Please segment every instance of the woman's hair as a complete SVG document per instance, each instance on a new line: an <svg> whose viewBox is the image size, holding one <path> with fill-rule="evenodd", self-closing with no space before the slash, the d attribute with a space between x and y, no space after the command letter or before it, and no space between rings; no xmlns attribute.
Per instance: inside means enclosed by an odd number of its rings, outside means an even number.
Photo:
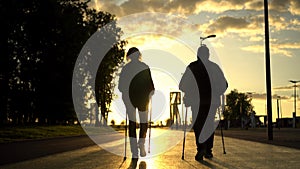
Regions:
<svg viewBox="0 0 300 169"><path fill-rule="evenodd" d="M129 49L127 53L126 57L132 60L138 60L140 58L141 54L139 50L137 49L139 48L133 47Z"/></svg>

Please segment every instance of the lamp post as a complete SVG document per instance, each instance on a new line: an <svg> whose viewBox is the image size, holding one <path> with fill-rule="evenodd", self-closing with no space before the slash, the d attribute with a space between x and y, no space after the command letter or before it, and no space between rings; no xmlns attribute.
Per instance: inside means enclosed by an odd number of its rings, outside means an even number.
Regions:
<svg viewBox="0 0 300 169"><path fill-rule="evenodd" d="M280 108L279 101L281 101L281 97L279 95L277 98L277 113L278 119L277 126L279 130L280 128L281 122L280 115L279 117L281 106Z"/></svg>
<svg viewBox="0 0 300 169"><path fill-rule="evenodd" d="M271 80L270 61L270 55L269 36L269 30L268 11L268 0L264 0L264 10L265 28L265 55L266 73L266 77L267 101L267 108L268 126L268 140L273 140L273 136L272 119L272 103L271 84Z"/></svg>
<svg viewBox="0 0 300 169"><path fill-rule="evenodd" d="M296 128L296 116L297 118L296 109L296 91L297 83L300 82L298 79L298 81L292 80L288 81L294 84L293 88L294 86L294 109L295 117L293 117L293 128Z"/></svg>
<svg viewBox="0 0 300 169"><path fill-rule="evenodd" d="M253 107L251 107L250 113L251 127L251 128L255 128L256 127L255 118L255 112L253 111ZM247 92L247 94L246 92L247 96L249 96L251 102L253 98L252 95L254 92Z"/></svg>
<svg viewBox="0 0 300 169"><path fill-rule="evenodd" d="M204 45L203 44L203 41L206 39L211 38L215 38L217 36L215 35L210 35L206 37L200 37L200 46Z"/></svg>

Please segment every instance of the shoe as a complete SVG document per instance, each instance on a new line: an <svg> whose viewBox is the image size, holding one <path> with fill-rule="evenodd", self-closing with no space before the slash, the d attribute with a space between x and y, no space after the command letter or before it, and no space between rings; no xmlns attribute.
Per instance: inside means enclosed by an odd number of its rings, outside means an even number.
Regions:
<svg viewBox="0 0 300 169"><path fill-rule="evenodd" d="M213 154L212 153L208 153L207 155L206 153L204 157L208 159L212 159L213 158Z"/></svg>
<svg viewBox="0 0 300 169"><path fill-rule="evenodd" d="M138 160L138 158L132 158L131 162L128 168L126 169L136 169Z"/></svg>
<svg viewBox="0 0 300 169"><path fill-rule="evenodd" d="M195 160L199 162L203 161L203 153L201 152L197 152L196 157L195 155Z"/></svg>
<svg viewBox="0 0 300 169"><path fill-rule="evenodd" d="M204 157L208 159L212 159L213 157L212 150L207 150L204 156Z"/></svg>
<svg viewBox="0 0 300 169"><path fill-rule="evenodd" d="M139 145L140 152L140 156L143 157L147 156L146 155L145 146L143 145Z"/></svg>

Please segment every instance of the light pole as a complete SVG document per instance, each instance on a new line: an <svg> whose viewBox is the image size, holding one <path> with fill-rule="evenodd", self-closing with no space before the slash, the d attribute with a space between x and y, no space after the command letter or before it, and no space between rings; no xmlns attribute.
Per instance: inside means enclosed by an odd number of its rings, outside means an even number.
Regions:
<svg viewBox="0 0 300 169"><path fill-rule="evenodd" d="M298 81L292 80L288 81L294 84L293 88L294 86L294 110L295 116L293 122L293 128L296 128L296 116L297 118L296 109L296 91L297 83L300 82L298 79Z"/></svg>
<svg viewBox="0 0 300 169"><path fill-rule="evenodd" d="M277 126L279 130L280 128L281 122L280 119L281 121L279 114L280 114L280 110L282 108L278 106L281 106L279 105L279 101L282 101L280 99L282 98L279 96L277 96L277 113L278 119Z"/></svg>
<svg viewBox="0 0 300 169"><path fill-rule="evenodd" d="M268 0L264 0L264 10L265 28L265 55L266 73L266 81L267 99L267 108L268 126L268 140L273 140L273 136L272 119L272 103L271 84L271 79L270 60L270 55L269 36L269 29L268 10Z"/></svg>
<svg viewBox="0 0 300 169"><path fill-rule="evenodd" d="M250 116L251 124L251 128L255 128L256 127L255 116L255 111L253 111L253 107L251 105ZM251 102L253 98L252 95L254 92L247 92L246 94L249 96L250 100Z"/></svg>
<svg viewBox="0 0 300 169"><path fill-rule="evenodd" d="M215 35L210 35L206 37L200 37L200 46L204 45L203 44L203 41L208 38L215 38L217 36Z"/></svg>

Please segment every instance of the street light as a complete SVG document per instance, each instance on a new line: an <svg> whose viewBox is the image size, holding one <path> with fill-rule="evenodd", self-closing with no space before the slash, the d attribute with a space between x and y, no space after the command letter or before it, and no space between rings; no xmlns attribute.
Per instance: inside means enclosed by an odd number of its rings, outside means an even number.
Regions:
<svg viewBox="0 0 300 169"><path fill-rule="evenodd" d="M277 125L278 129L280 129L281 121L279 114L280 114L281 110L281 103L280 105L281 101L281 97L279 96L277 96L277 112L278 120Z"/></svg>
<svg viewBox="0 0 300 169"><path fill-rule="evenodd" d="M268 126L268 140L273 140L273 136L272 119L272 103L271 84L271 80L270 55L269 35L269 28L268 9L268 0L264 0L264 11L265 29L265 55L266 73L266 77L267 103L267 108Z"/></svg>
<svg viewBox="0 0 300 169"><path fill-rule="evenodd" d="M297 117L296 112L296 91L297 83L300 82L298 79L298 81L292 80L290 80L288 81L294 84L293 88L294 86L294 108L295 118L296 118ZM295 119L293 121L293 128L296 128L296 119Z"/></svg>
<svg viewBox="0 0 300 169"><path fill-rule="evenodd" d="M202 43L205 39L212 38L216 37L216 35L210 35L206 37L200 37L200 46L204 45Z"/></svg>

